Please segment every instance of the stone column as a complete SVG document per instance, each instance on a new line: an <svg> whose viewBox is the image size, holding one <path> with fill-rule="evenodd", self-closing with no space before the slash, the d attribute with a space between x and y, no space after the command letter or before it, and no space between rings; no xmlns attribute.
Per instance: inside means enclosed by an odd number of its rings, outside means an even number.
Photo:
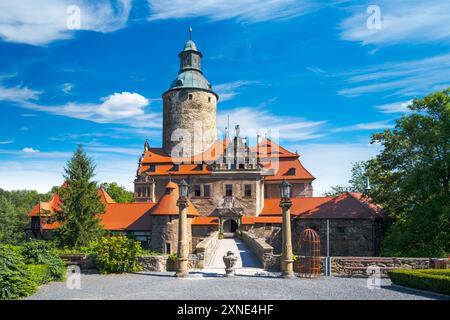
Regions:
<svg viewBox="0 0 450 320"><path fill-rule="evenodd" d="M177 264L177 270L175 276L178 277L186 277L188 274L188 266L189 242L187 232L187 211L188 203L186 199L181 199L181 198L177 201L177 205L179 208L179 214L178 237Z"/></svg>
<svg viewBox="0 0 450 320"><path fill-rule="evenodd" d="M292 203L290 199L282 199L280 203L280 208L281 206L283 212L282 239L282 244L281 269L283 278L292 278L295 276L293 270L293 261L291 233L291 223L290 210Z"/></svg>

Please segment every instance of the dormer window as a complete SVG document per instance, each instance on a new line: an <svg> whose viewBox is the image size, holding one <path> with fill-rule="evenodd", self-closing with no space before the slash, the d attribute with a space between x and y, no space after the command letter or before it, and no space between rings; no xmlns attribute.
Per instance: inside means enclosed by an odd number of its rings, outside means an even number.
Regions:
<svg viewBox="0 0 450 320"><path fill-rule="evenodd" d="M296 169L294 168L290 168L289 171L289 175L295 176L296 174Z"/></svg>
<svg viewBox="0 0 450 320"><path fill-rule="evenodd" d="M173 171L179 171L179 164L174 164L173 169Z"/></svg>
<svg viewBox="0 0 450 320"><path fill-rule="evenodd" d="M155 172L156 170L156 165L152 164L151 164L148 170L150 172Z"/></svg>

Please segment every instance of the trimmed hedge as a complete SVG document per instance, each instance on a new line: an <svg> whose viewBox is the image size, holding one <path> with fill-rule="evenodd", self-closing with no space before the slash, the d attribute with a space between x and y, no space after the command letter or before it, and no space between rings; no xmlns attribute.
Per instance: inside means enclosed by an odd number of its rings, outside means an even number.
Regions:
<svg viewBox="0 0 450 320"><path fill-rule="evenodd" d="M388 274L393 284L395 284L413 288L435 292L443 294L450 295L450 269L418 269L414 270L389 270Z"/></svg>

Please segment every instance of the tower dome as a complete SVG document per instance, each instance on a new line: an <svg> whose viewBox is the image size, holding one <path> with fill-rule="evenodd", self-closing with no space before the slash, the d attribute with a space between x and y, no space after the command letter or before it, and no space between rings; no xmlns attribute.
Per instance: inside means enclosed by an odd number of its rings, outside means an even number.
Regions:
<svg viewBox="0 0 450 320"><path fill-rule="evenodd" d="M213 90L211 85L204 75L201 68L201 60L203 56L192 39L188 39L183 49L179 54L180 64L180 68L178 74L171 84L169 88L163 95L163 148L166 153L175 157L189 157L203 152L209 148L215 142L217 137L216 128L216 112L218 96Z"/></svg>

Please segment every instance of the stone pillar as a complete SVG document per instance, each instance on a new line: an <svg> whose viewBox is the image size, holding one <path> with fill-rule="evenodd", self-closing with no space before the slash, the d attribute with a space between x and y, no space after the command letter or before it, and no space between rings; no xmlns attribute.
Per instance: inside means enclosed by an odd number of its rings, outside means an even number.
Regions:
<svg viewBox="0 0 450 320"><path fill-rule="evenodd" d="M177 205L179 208L179 216L178 235L177 266L177 270L175 276L178 277L186 277L188 274L188 263L189 245L189 241L187 238L187 210L188 204L187 199L181 199L181 198L177 201Z"/></svg>
<svg viewBox="0 0 450 320"><path fill-rule="evenodd" d="M282 249L281 264L282 278L294 278L293 265L292 249L291 230L291 223L290 210L292 203L290 199L282 199L280 203L280 208L281 206L283 212L282 231Z"/></svg>

